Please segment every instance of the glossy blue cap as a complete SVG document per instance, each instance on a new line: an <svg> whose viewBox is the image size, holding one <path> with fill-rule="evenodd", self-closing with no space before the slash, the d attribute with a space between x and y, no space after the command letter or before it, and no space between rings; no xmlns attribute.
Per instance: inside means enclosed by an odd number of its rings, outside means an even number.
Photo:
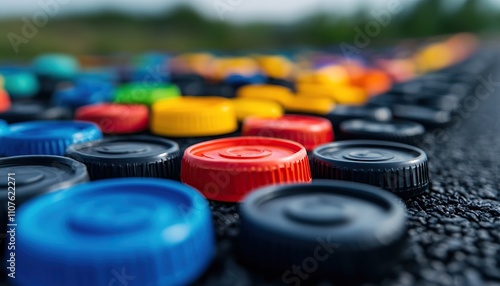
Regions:
<svg viewBox="0 0 500 286"><path fill-rule="evenodd" d="M79 65L77 59L69 55L61 54L46 54L38 57L34 60L33 64L33 68L36 74L41 76L45 76L56 79L70 79L74 78L77 74L79 69Z"/></svg>
<svg viewBox="0 0 500 286"><path fill-rule="evenodd" d="M18 217L16 257L17 266L16 281L18 285L61 286L81 286L138 285L145 286L168 285L186 285L195 281L209 265L215 253L215 244L213 227L208 202L195 190L178 182L160 179L147 179L128 178L124 179L114 179L79 185L66 190L44 195L27 203L18 210Z"/></svg>
<svg viewBox="0 0 500 286"><path fill-rule="evenodd" d="M54 97L54 104L58 106L74 109L87 105L113 101L114 93L115 93L114 86L110 82L99 80L80 80L73 86L61 89L55 92Z"/></svg>
<svg viewBox="0 0 500 286"><path fill-rule="evenodd" d="M26 155L64 155L67 147L73 144L97 140L102 138L102 133L97 125L89 122L71 121L32 121L30 122L19 123L10 125L8 132L2 135L2 143L0 147L0 154L7 156Z"/></svg>
<svg viewBox="0 0 500 286"><path fill-rule="evenodd" d="M8 93L11 98L26 98L35 96L38 92L40 88L38 81L34 73L28 72L11 72L3 73L0 71L5 79L4 88Z"/></svg>

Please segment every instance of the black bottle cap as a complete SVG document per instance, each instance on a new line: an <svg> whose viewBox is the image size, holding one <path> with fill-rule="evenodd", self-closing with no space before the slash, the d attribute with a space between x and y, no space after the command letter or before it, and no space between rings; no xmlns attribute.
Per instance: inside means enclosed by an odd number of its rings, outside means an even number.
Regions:
<svg viewBox="0 0 500 286"><path fill-rule="evenodd" d="M337 142L320 146L313 151L312 168L313 179L328 179L352 181L374 185L385 189L405 198L419 195L427 189L429 184L428 158L424 151L416 147L405 144L385 141L355 140Z"/></svg>
<svg viewBox="0 0 500 286"><path fill-rule="evenodd" d="M0 177L5 179L0 184L6 191L8 187L8 177L12 177L15 184L15 201L17 205L26 201L37 195L48 192L67 188L80 183L87 182L89 178L87 172L85 165L72 159L60 156L31 155L27 156L19 156L0 158ZM7 204L8 196L1 195L0 200L2 207Z"/></svg>
<svg viewBox="0 0 500 286"><path fill-rule="evenodd" d="M289 88L292 92L296 92L296 88L294 82L284 79L274 78L270 77L266 79L266 83L268 84L282 86Z"/></svg>
<svg viewBox="0 0 500 286"><path fill-rule="evenodd" d="M7 224L17 224L16 215L8 215L13 211L34 197L48 192L60 190L68 188L77 184L83 183L89 180L85 165L69 158L57 156L15 156L15 157L0 158L0 173L2 193L0 197L0 234L6 234ZM0 236L0 256L3 256L6 249L4 240Z"/></svg>
<svg viewBox="0 0 500 286"><path fill-rule="evenodd" d="M394 118L399 119L413 121L420 123L427 128L445 127L446 125L450 124L452 119L451 115L449 111L439 110L431 108L421 106L409 105L403 105L397 104L392 107Z"/></svg>
<svg viewBox="0 0 500 286"><path fill-rule="evenodd" d="M172 141L161 138L149 136L132 136L128 137L122 137L112 138L80 144L71 145L67 150L66 156L86 164L91 180L96 180L109 178L128 177L149 177L173 179L179 179L180 173L180 160L181 156L178 144Z"/></svg>
<svg viewBox="0 0 500 286"><path fill-rule="evenodd" d="M387 121L392 119L392 113L390 109L386 107L380 106L375 106L367 105L363 106L345 105L336 105L334 109L324 116L331 121L333 128L336 133L339 129L339 125L344 121L352 119L369 119L379 121Z"/></svg>
<svg viewBox="0 0 500 286"><path fill-rule="evenodd" d="M425 132L425 128L419 123L408 121L394 121L382 122L370 120L355 119L353 120L345 121L340 126L343 139L359 139L382 140L392 141L415 145L422 140L422 138Z"/></svg>
<svg viewBox="0 0 500 286"><path fill-rule="evenodd" d="M222 83L204 83L199 86L198 93L196 94L189 94L187 95L204 96L216 96L228 98L233 98L236 96L236 92L237 88L231 85Z"/></svg>
<svg viewBox="0 0 500 286"><path fill-rule="evenodd" d="M300 270L305 275L316 275L334 277L374 277L382 275L391 267L399 255L405 244L406 234L406 209L397 197L376 187L357 183L328 180L318 180L308 184L278 185L262 188L251 193L240 206L241 231L237 241L238 251L242 259L258 267L273 271L279 271L283 274L282 278L292 282Z"/></svg>
<svg viewBox="0 0 500 286"><path fill-rule="evenodd" d="M69 109L61 107L53 107L46 104L40 101L20 101L12 104L10 109L4 112L0 113L0 119L6 120L9 124L29 121L48 120L65 120L72 119L72 113Z"/></svg>

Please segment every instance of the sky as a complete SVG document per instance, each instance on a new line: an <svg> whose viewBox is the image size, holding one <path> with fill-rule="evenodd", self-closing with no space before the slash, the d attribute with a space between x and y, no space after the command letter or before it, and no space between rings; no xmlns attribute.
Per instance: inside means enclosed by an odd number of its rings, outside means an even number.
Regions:
<svg viewBox="0 0 500 286"><path fill-rule="evenodd" d="M0 6L0 18L24 16L31 16L43 10L44 3L57 3L57 12L54 16L66 15L74 13L83 13L107 10L121 11L135 15L145 15L159 13L172 8L181 3L187 3L206 16L219 19L225 21L238 22L261 21L288 22L296 20L318 11L327 11L345 13L349 13L362 6L377 9L382 9L392 1L398 1L404 5L409 5L417 0L139 0L18 0L10 1L3 0ZM500 0L485 0L484 1L500 7ZM464 0L447 0L451 7Z"/></svg>

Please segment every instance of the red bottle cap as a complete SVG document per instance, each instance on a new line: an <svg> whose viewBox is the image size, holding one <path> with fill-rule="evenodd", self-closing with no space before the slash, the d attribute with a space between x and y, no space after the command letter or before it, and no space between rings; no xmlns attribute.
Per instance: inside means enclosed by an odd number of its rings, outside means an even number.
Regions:
<svg viewBox="0 0 500 286"><path fill-rule="evenodd" d="M286 140L261 137L237 137L207 141L187 148L182 159L181 172L181 181L199 190L207 199L219 201L234 202L239 202L251 191L262 186L281 183L311 182L311 176L307 153L304 147L295 142Z"/></svg>
<svg viewBox="0 0 500 286"><path fill-rule="evenodd" d="M9 96L5 90L3 90L0 86L0 112L3 112L9 109L11 105L10 97Z"/></svg>
<svg viewBox="0 0 500 286"><path fill-rule="evenodd" d="M122 134L139 132L147 129L149 120L149 112L147 107L142 105L132 105L110 104L97 104L95 105L89 105L77 109L75 115L75 119L80 120L93 122L99 125L103 133L112 134Z"/></svg>
<svg viewBox="0 0 500 286"><path fill-rule="evenodd" d="M317 146L327 143L332 142L334 138L332 125L329 120L320 117L297 115L287 115L276 119L251 117L246 119L243 124L243 135L248 136L257 136L281 138L295 141L303 145L307 151L311 151Z"/></svg>

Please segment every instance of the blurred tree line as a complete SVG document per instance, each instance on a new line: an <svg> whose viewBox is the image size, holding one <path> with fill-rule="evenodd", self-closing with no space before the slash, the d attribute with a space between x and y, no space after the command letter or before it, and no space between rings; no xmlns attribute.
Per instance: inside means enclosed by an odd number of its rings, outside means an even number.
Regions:
<svg viewBox="0 0 500 286"><path fill-rule="evenodd" d="M64 52L76 54L105 54L121 52L139 52L151 50L161 50L177 52L210 50L231 51L264 51L271 52L295 47L314 46L326 46L342 42L353 42L358 30L365 30L367 24L377 20L373 13L384 14L383 7L372 11L363 8L352 15L342 15L326 12L310 16L290 24L253 23L239 24L203 17L194 10L186 6L180 6L160 16L150 17L137 17L116 13L102 13L93 15L52 18L29 37L23 36L23 29L27 22L19 19L0 21L0 32L4 37L0 44L0 59L30 58L44 52ZM381 25L373 40L380 43L395 39L421 37L467 31L472 32L496 32L500 26L500 11L484 4L482 0L465 0L462 6L452 9L445 9L445 3L449 0L427 0L413 1L399 0L402 9L397 13L392 14L388 25ZM17 42L18 54L12 47L12 33L18 35Z"/></svg>

